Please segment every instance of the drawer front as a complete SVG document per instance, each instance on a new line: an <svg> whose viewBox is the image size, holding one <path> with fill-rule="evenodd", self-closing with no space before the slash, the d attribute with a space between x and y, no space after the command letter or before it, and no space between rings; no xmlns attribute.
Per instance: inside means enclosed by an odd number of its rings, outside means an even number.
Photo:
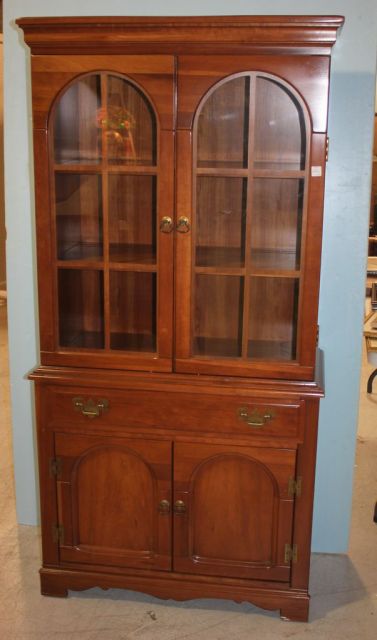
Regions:
<svg viewBox="0 0 377 640"><path fill-rule="evenodd" d="M293 439L297 441L302 440L303 424L303 401L278 401L260 397L219 395L164 391L96 389L65 387L51 387L46 390L45 405L47 422L52 426L77 425L108 427L148 428L174 429L205 433L269 436Z"/></svg>

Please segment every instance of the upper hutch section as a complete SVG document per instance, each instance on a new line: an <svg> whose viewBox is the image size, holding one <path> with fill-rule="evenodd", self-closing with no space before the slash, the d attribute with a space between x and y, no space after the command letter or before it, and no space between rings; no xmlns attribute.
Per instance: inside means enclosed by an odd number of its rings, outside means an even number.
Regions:
<svg viewBox="0 0 377 640"><path fill-rule="evenodd" d="M42 364L312 380L314 375L320 266L330 54L343 18L334 16L224 16L172 18L23 18L17 21L31 50L36 190Z"/></svg>

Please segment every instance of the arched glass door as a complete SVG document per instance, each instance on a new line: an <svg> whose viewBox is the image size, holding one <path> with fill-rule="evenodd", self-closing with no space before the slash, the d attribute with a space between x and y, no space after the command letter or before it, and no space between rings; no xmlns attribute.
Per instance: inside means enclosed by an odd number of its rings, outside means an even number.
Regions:
<svg viewBox="0 0 377 640"><path fill-rule="evenodd" d="M158 350L158 286L158 240L157 233L159 157L158 140L158 123L152 103L138 86L122 76L108 73L92 73L76 80L61 94L54 108L52 127L52 146L54 193L52 206L56 232L57 300L58 347L64 349L101 350L139 354L155 354Z"/></svg>
<svg viewBox="0 0 377 640"><path fill-rule="evenodd" d="M193 205L192 235L194 248L193 252L191 350L193 358L237 359L243 361L293 361L297 360L300 307L300 290L304 265L303 240L305 225L308 143L307 124L303 108L292 89L275 77L256 73L242 73L225 79L212 88L199 105L194 122Z"/></svg>

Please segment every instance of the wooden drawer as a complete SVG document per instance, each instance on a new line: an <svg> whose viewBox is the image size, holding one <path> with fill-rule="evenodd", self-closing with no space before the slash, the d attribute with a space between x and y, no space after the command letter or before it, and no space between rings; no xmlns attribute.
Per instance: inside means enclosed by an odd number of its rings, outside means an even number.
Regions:
<svg viewBox="0 0 377 640"><path fill-rule="evenodd" d="M300 442L303 435L303 402L290 400L282 401L260 397L226 395L164 391L96 389L67 387L48 387L44 393L44 403L46 420L50 426L81 425L112 427L173 429L204 433L251 435L290 438Z"/></svg>

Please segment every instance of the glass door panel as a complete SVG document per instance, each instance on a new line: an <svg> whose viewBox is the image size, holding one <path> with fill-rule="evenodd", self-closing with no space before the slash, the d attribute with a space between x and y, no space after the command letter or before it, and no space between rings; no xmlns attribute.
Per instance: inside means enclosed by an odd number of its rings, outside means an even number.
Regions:
<svg viewBox="0 0 377 640"><path fill-rule="evenodd" d="M197 124L197 168L213 167L242 168L247 166L248 122L250 81L248 76L241 76L227 81L210 94L199 113Z"/></svg>
<svg viewBox="0 0 377 640"><path fill-rule="evenodd" d="M194 337L193 344L193 350L196 355L222 357L237 357L241 356L242 342L243 287L243 278L231 276L226 276L198 274L195 279Z"/></svg>
<svg viewBox="0 0 377 640"><path fill-rule="evenodd" d="M102 221L102 199L101 176L94 174L86 174L64 173L56 172L55 177L55 194L57 249L58 260L77 260L100 259L103 254Z"/></svg>
<svg viewBox="0 0 377 640"><path fill-rule="evenodd" d="M172 285L170 280L157 301L157 285L160 267L157 263L157 243L160 259L165 254L172 257L172 236L157 237L158 203L165 216L173 216L173 195L171 187L174 178L172 134L159 134L154 109L141 89L125 77L104 72L100 72L82 77L68 87L58 100L53 115L53 166L55 193L54 211L55 215L58 301L57 309L59 348L102 349L106 351L151 353L149 368L160 368L159 358L171 358L172 345L162 340L161 352L156 358L158 321L168 336L166 327L171 325ZM160 143L159 153L163 160L163 168L169 175L164 177L165 191L159 190L158 135ZM129 353L126 361L136 369L137 361ZM161 362L161 368L172 366ZM165 282L169 275L165 267ZM144 356L141 369L147 361Z"/></svg>
<svg viewBox="0 0 377 640"><path fill-rule="evenodd" d="M110 349L143 352L155 352L157 347L156 300L157 291L156 274L145 272L110 271Z"/></svg>
<svg viewBox="0 0 377 640"><path fill-rule="evenodd" d="M156 264L156 176L142 175L109 174L108 182L109 204L109 246L110 260L114 262L132 262L146 264Z"/></svg>
<svg viewBox="0 0 377 640"><path fill-rule="evenodd" d="M271 375L270 361L289 362L300 359L297 338L299 318L299 295L303 261L303 231L305 224L306 188L306 169L308 150L306 126L308 118L298 96L278 78L255 72L226 77L212 88L199 106L194 123L194 143L192 202L194 212L192 225L193 251L186 261L193 260L191 336L178 352L179 371L217 372L211 359L232 358L239 360L228 366L236 373L252 374L253 360L268 361L265 375ZM185 294L178 278L177 290L181 301ZM184 361L195 358L195 365ZM189 309L182 300L187 315ZM188 331L182 321L182 331Z"/></svg>
<svg viewBox="0 0 377 640"><path fill-rule="evenodd" d="M245 251L246 192L247 186L247 180L242 178L216 177L201 176L197 178L196 193L196 266L242 267L244 263Z"/></svg>
<svg viewBox="0 0 377 640"><path fill-rule="evenodd" d="M56 163L70 163L99 164L101 157L101 135L98 123L98 113L101 101L101 80L99 74L92 74L77 81L68 88L59 99L55 112L54 121L54 155Z"/></svg>
<svg viewBox="0 0 377 640"><path fill-rule="evenodd" d="M285 86L276 81L262 77L256 77L256 93L255 120L254 167L259 169L288 170L301 170L305 168L306 147L305 124L302 109L293 95Z"/></svg>
<svg viewBox="0 0 377 640"><path fill-rule="evenodd" d="M112 164L134 164L150 166L156 164L156 120L151 106L142 92L133 84L118 76L108 75L107 80L107 99L101 110L100 120L106 139L108 161Z"/></svg>
<svg viewBox="0 0 377 640"><path fill-rule="evenodd" d="M296 270L300 269L302 224L303 208L304 184L303 179L281 179L277 178L267 179L254 178L253 187L253 199L251 239L251 264L254 269Z"/></svg>
<svg viewBox="0 0 377 640"><path fill-rule="evenodd" d="M247 354L249 358L268 360L295 360L296 354L299 280L295 278L263 277L250 277L250 297L248 343Z"/></svg>
<svg viewBox="0 0 377 640"><path fill-rule="evenodd" d="M104 348L104 306L103 283L103 272L96 270L66 269L60 268L58 272L58 296L59 318L59 343L60 347L83 348Z"/></svg>

